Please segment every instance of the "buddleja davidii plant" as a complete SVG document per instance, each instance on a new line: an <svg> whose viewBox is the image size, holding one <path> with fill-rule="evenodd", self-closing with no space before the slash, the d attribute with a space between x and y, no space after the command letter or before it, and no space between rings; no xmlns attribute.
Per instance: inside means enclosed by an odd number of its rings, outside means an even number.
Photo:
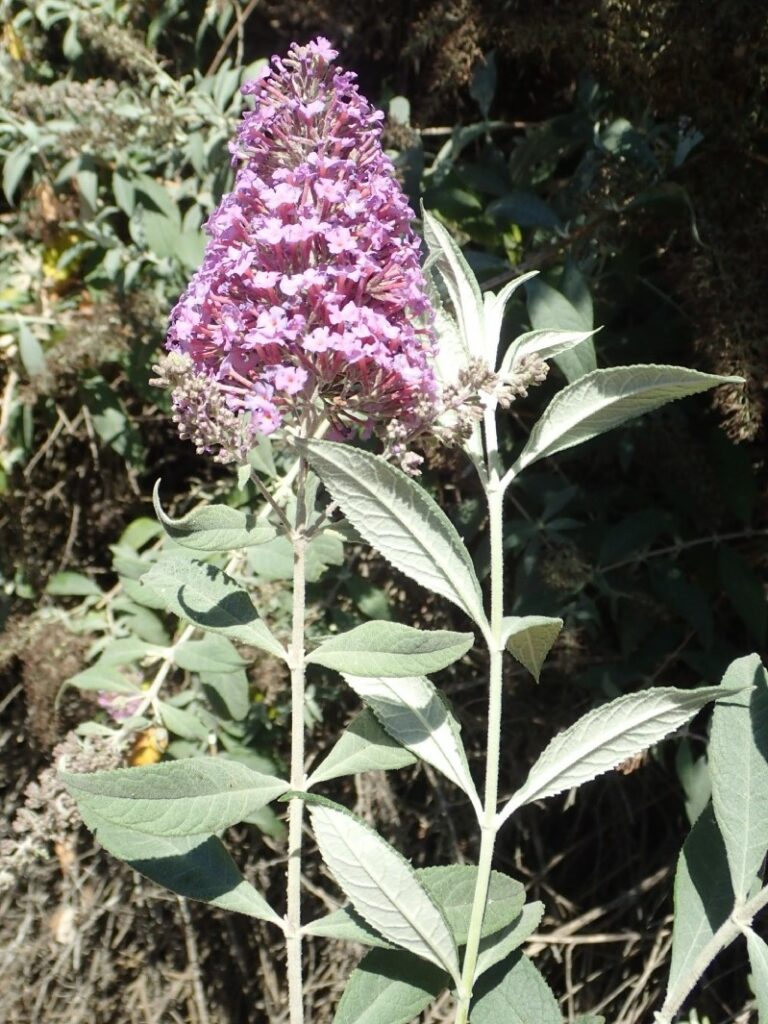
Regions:
<svg viewBox="0 0 768 1024"><path fill-rule="evenodd" d="M534 966L517 949L540 919L536 905L510 911L514 881L491 871L497 832L521 806L579 786L654 743L690 719L705 703L737 691L743 683L686 691L661 687L621 698L591 712L551 742L532 769L525 783L500 810L498 796L502 706L502 660L507 650L537 678L563 622L543 616L504 616L503 563L503 513L505 493L522 471L542 459L587 440L674 399L703 391L726 380L679 367L639 366L596 370L580 377L555 396L510 468L503 465L497 439L498 408L511 396L543 377L542 363L589 341L590 333L538 330L515 340L499 361L498 345L505 304L523 278L509 284L499 295L483 297L460 251L440 222L425 212L425 235L430 251L429 264L441 280L451 308L436 314L441 330L440 362L451 387L463 373L497 378L497 387L485 393L485 412L463 444L479 474L487 501L491 557L489 614L469 554L451 523L418 484L382 459L346 446L315 440L299 446L354 528L397 569L459 607L473 622L489 651L489 706L483 798L476 792L455 720L434 685L426 677L387 678L369 657L366 675L345 672L345 677L390 737L439 770L466 793L480 828L479 865L413 872L382 840L344 811L309 797L314 830L322 854L351 903L351 910L308 926L311 932L380 944L382 939L408 952L372 952L352 977L337 1011L336 1024L375 1020L381 1024L406 1024L447 986L456 993L456 1024L493 1024L515 1012L520 1020L560 1024L558 1003ZM419 969L415 957L431 962L435 970ZM382 998L382 1012L370 1016L375 998ZM470 883L471 899L461 889Z"/></svg>
<svg viewBox="0 0 768 1024"><path fill-rule="evenodd" d="M243 88L258 104L243 120L232 150L239 165L234 188L210 219L204 261L172 314L168 357L158 366L156 382L171 391L173 412L183 436L193 439L199 451L238 465L241 484L252 478L267 504L271 521L219 505L172 521L154 498L158 516L170 539L202 558L169 555L141 574L137 598L189 622L165 663L179 662L180 649L198 628L222 643L240 642L283 660L291 673L291 778L280 779L219 755L105 776L67 777L86 821L109 850L178 892L277 923L286 936L291 1021L302 1019L300 872L304 801L297 795L290 800L286 912L283 919L239 874L215 833L254 814L281 794L304 790L305 594L308 550L328 527L328 511L314 511L317 482L301 452L279 495L252 473L253 449L264 435L318 437L330 429L347 436L361 432L383 433L388 451L413 471L417 459L404 444L424 427L438 400L438 384L429 364L434 342L410 211L380 146L380 117L357 92L353 76L332 68L333 52L325 39L293 50ZM289 539L293 562L293 601L289 636L275 636L237 577L235 557L225 563L223 552L269 543L276 529ZM440 669L465 653L473 637L445 631L424 638L409 627L386 624L378 641L367 626L347 636L345 649L313 651L317 662L364 672L360 654L378 647L422 671ZM166 713L159 696L167 674L161 670L133 713ZM377 670L394 673L392 659Z"/></svg>
<svg viewBox="0 0 768 1024"><path fill-rule="evenodd" d="M562 623L545 617L504 617L502 540L504 493L524 468L666 402L710 387L724 379L672 367L637 367L593 371L556 395L511 468L503 467L497 441L496 413L544 375L544 360L586 341L585 335L540 330L515 341L498 365L498 340L505 303L519 281L484 300L456 245L438 221L425 214L426 237L451 309L436 311L442 341L435 352L409 211L379 146L377 117L359 96L351 77L330 68L333 52L323 40L292 52L248 87L259 103L242 124L234 152L242 161L234 189L211 220L205 260L173 314L170 353L158 376L172 390L174 411L184 435L248 472L249 451L259 435L282 431L298 454L294 496L286 505L265 490L273 524L291 540L294 564L291 635L277 638L236 578L195 558L159 564L141 580L193 625L269 652L285 662L292 676L291 778L279 779L218 756L91 776L66 776L86 821L109 850L179 893L272 921L286 936L291 1024L303 1021L301 951L304 934L347 938L377 946L353 976L336 1012L336 1024L408 1022L447 986L456 993L456 1022L496 1022L512 1009L543 1024L560 1019L557 1003L535 967L517 949L541 917L540 905L525 907L521 884L491 870L497 833L518 807L583 783L664 736L723 690L653 690L597 709L552 742L506 807L498 809L502 658L508 648L536 677ZM337 511L394 566L465 612L490 652L488 750L483 797L476 790L455 718L428 675L458 660L474 643L473 632L422 631L389 622L369 622L307 650L305 639L305 548ZM323 781L373 768L397 768L418 758L430 764L463 790L479 823L479 865L428 868L418 872L372 828L313 791ZM424 433L461 440L479 474L487 498L491 547L490 609L488 613L470 556L447 517L412 477L419 463L407 444ZM217 833L280 797L290 801L286 912L283 918L238 872ZM310 662L341 672L366 707L308 779L305 772L304 673ZM302 923L300 887L304 806L308 803L320 852L351 905L317 922ZM180 543L248 543L225 532L222 509L212 509L206 521L162 522ZM373 456L348 442L360 430L382 434L388 457ZM310 467L331 494L331 506L318 511L309 496ZM347 438L346 444L319 439L329 427Z"/></svg>
<svg viewBox="0 0 768 1024"><path fill-rule="evenodd" d="M675 878L675 907L670 974L664 1005L654 1018L660 1024L671 1024L699 980L720 952L740 937L745 937L760 1024L768 1020L768 946L752 925L755 917L768 905L768 887L765 883L765 859L768 848L768 674L756 653L731 663L720 684L726 689L744 688L715 704L708 750L708 765L713 797L695 822L681 852Z"/></svg>

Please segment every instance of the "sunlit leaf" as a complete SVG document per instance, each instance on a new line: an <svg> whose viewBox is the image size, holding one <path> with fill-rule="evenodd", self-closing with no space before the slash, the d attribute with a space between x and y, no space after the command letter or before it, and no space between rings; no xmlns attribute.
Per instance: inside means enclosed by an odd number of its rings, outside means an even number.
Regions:
<svg viewBox="0 0 768 1024"><path fill-rule="evenodd" d="M347 775L374 770L392 770L401 768L416 762L417 756L392 738L379 723L372 711L366 708L347 727L329 753L312 773L307 783L307 789L320 782Z"/></svg>
<svg viewBox="0 0 768 1024"><path fill-rule="evenodd" d="M446 970L457 980L459 972L457 948L444 915L419 881L412 867L400 854L372 829L350 813L340 808L316 804L310 806L314 834L324 861L356 910L371 927L399 946Z"/></svg>
<svg viewBox="0 0 768 1024"><path fill-rule="evenodd" d="M199 627L243 642L281 658L285 658L285 651L260 618L248 594L225 572L201 561L184 557L159 560L142 578L142 585L164 598L168 610Z"/></svg>
<svg viewBox="0 0 768 1024"><path fill-rule="evenodd" d="M508 650L534 677L538 683L542 666L563 626L562 619L542 616L505 617L502 626L502 638Z"/></svg>
<svg viewBox="0 0 768 1024"><path fill-rule="evenodd" d="M171 539L184 547L203 552L225 552L238 548L260 545L276 535L274 528L249 513L221 504L205 506L193 510L181 518L173 520L164 513L159 498L159 479L153 490L153 503L158 519Z"/></svg>
<svg viewBox="0 0 768 1024"><path fill-rule="evenodd" d="M721 685L731 693L715 703L709 748L709 767L715 816L725 844L732 884L738 899L745 899L765 857L768 846L768 675L757 654L733 661L724 675ZM733 686L746 687L738 692L733 692Z"/></svg>
<svg viewBox="0 0 768 1024"><path fill-rule="evenodd" d="M275 777L256 772L242 764L222 758L202 757L169 762L145 768L130 768L91 773L73 773L62 770L59 774L81 809L91 809L102 819L115 825L155 836L184 836L215 832L240 822L244 817L287 791L287 783Z"/></svg>
<svg viewBox="0 0 768 1024"><path fill-rule="evenodd" d="M397 568L432 592L440 594L454 602L479 624L485 624L482 596L471 558L456 530L434 500L412 479L383 459L348 445L319 441L304 441L297 444L344 513L361 536Z"/></svg>
<svg viewBox="0 0 768 1024"><path fill-rule="evenodd" d="M394 739L447 777L467 794L477 809L479 801L469 769L457 722L434 685L426 677L394 678L345 676L346 681L374 713L380 724Z"/></svg>
<svg viewBox="0 0 768 1024"><path fill-rule="evenodd" d="M349 979L333 1019L333 1024L408 1024L446 988L449 981L447 975L440 969L408 953L398 950L373 950L365 957Z"/></svg>
<svg viewBox="0 0 768 1024"><path fill-rule="evenodd" d="M281 919L252 885L245 880L221 841L214 836L160 837L122 828L104 820L91 808L83 808L81 812L85 823L100 844L116 857L127 862L135 870L161 885L184 897L209 903L222 909L281 924Z"/></svg>
<svg viewBox="0 0 768 1024"><path fill-rule="evenodd" d="M306 661L358 676L408 676L439 671L456 661L468 651L474 642L473 634L441 630L427 631L387 621L374 621L360 625L345 633L329 638L307 656Z"/></svg>
<svg viewBox="0 0 768 1024"><path fill-rule="evenodd" d="M588 713L553 739L533 766L526 782L514 795L499 816L499 822L505 821L514 810L524 805L584 784L659 741L689 720L707 703L724 695L722 687L701 687L693 690L658 688L623 696ZM738 686L730 692L738 692Z"/></svg>

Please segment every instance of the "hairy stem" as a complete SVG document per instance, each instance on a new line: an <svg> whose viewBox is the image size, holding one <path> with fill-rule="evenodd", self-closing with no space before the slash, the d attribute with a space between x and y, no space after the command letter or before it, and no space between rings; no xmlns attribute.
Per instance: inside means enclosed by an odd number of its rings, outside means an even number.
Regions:
<svg viewBox="0 0 768 1024"><path fill-rule="evenodd" d="M298 791L305 789L304 750L305 652L304 643L306 604L306 516L305 495L306 465L301 459L299 468L297 486L296 518L291 533L294 566L293 583L292 634L289 650L289 664L291 675L291 790ZM288 841L286 934L288 987L290 1024L303 1024L304 1016L302 969L301 906L301 860L304 802L298 798L293 798L289 806Z"/></svg>
<svg viewBox="0 0 768 1024"><path fill-rule="evenodd" d="M499 763L501 735L502 690L503 548L503 491L501 487L495 428L495 421L489 424L490 417L486 417L486 440L490 473L486 491L488 503L491 558L491 591L489 697L486 774L478 871L462 972L455 1024L467 1024L471 997L474 986L483 920L485 914L497 829L496 810L498 799Z"/></svg>
<svg viewBox="0 0 768 1024"><path fill-rule="evenodd" d="M668 992L662 1010L654 1016L658 1024L669 1024L702 975L717 955L749 927L754 916L768 905L768 886L766 886L748 901L738 904L699 952L691 966L681 978L677 979L674 988Z"/></svg>

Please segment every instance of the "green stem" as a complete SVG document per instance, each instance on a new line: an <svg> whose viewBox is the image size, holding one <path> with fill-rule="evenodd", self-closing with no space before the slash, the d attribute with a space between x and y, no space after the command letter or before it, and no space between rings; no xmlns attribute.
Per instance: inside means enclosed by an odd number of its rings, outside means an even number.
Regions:
<svg viewBox="0 0 768 1024"><path fill-rule="evenodd" d="M304 642L306 609L306 518L305 494L306 464L301 460L298 473L296 517L291 533L294 566L293 583L292 635L289 651L289 664L291 675L291 790L301 791L305 788L304 752L305 654ZM294 797L289 805L288 840L286 938L288 992L290 1024L303 1024L304 1018L301 921L301 861L304 801Z"/></svg>
<svg viewBox="0 0 768 1024"><path fill-rule="evenodd" d="M673 988L668 992L663 1006L657 1017L659 1024L669 1024L680 1008L698 981L717 955L729 945L741 934L745 934L755 916L768 905L768 886L767 885L748 901L738 904L698 953L693 962L681 977L677 979Z"/></svg>
<svg viewBox="0 0 768 1024"><path fill-rule="evenodd" d="M494 419L491 430L489 422L490 417L486 417L486 440L490 473L486 491L488 503L491 558L491 587L489 699L486 774L478 870L455 1018L455 1024L467 1024L476 971L483 922L487 901L497 829L496 813L498 793L502 707L502 678L503 656L502 631L503 609L503 491L501 487Z"/></svg>

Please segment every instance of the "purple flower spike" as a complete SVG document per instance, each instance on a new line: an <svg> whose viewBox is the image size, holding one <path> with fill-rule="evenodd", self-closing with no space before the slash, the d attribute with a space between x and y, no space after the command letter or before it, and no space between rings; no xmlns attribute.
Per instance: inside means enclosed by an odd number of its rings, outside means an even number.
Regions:
<svg viewBox="0 0 768 1024"><path fill-rule="evenodd" d="M382 116L358 92L354 75L331 66L337 53L322 37L304 47L293 44L286 59L273 58L270 67L242 87L256 107L244 115L231 150L237 171L234 190L225 196L205 227L210 237L201 266L172 313L167 348L214 394L214 406L235 416L249 413L249 429L268 434L305 416L309 409L324 413L343 437L354 431L392 433L393 421L408 435L433 416L439 389L430 367L434 344L431 309L419 263L419 243L410 226L413 215L380 142ZM200 386L191 400L182 385L174 391L175 413L187 435L200 441L190 419L200 417Z"/></svg>

